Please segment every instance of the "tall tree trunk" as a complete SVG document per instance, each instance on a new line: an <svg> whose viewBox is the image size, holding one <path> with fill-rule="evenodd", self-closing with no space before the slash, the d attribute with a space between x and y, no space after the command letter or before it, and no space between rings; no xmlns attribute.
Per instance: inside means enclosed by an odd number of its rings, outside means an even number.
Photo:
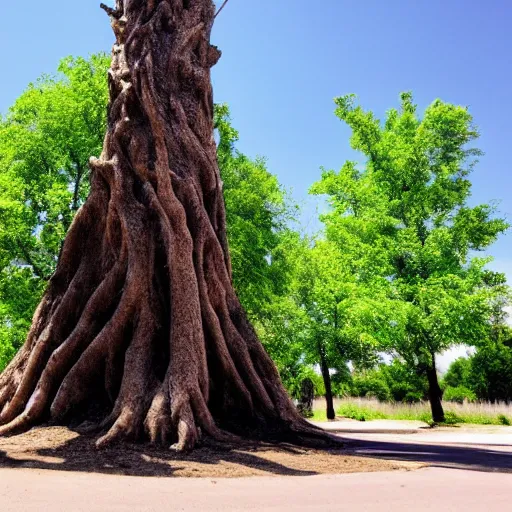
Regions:
<svg viewBox="0 0 512 512"><path fill-rule="evenodd" d="M107 131L100 159L91 159L91 194L75 217L63 246L57 269L36 312L27 341L0 379L0 434L11 434L46 420L65 423L96 419L104 434L97 443L100 447L122 438L144 438L153 442L172 443L179 450L192 448L203 433L217 439L233 439L226 431L253 436L275 436L294 439L324 435L301 419L280 382L278 372L256 336L233 290L226 233L224 204L213 133L213 105L210 70L221 54L209 41L215 10L211 0L118 0L115 10L102 6L109 13L116 38L109 78L110 100Z"/></svg>
<svg viewBox="0 0 512 512"><path fill-rule="evenodd" d="M441 423L445 421L444 411L442 404L442 391L439 384L436 366L435 354L432 354L432 364L426 370L429 387L428 392L431 408L433 421L437 423Z"/></svg>
<svg viewBox="0 0 512 512"><path fill-rule="evenodd" d="M327 419L330 420L335 420L335 414L333 400L331 378L329 370L329 366L327 360L324 349L321 347L319 347L321 365L321 370L325 388L326 409Z"/></svg>

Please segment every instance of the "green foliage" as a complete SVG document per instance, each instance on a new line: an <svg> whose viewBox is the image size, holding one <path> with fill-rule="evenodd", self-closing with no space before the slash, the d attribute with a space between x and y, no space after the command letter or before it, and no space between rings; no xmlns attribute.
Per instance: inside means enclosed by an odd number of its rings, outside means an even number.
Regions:
<svg viewBox="0 0 512 512"><path fill-rule="evenodd" d="M387 415L378 411L376 411L368 407L358 405L351 403L347 403L342 405L338 408L337 415L347 418L352 419L359 421L367 421L381 419L387 419Z"/></svg>
<svg viewBox="0 0 512 512"><path fill-rule="evenodd" d="M463 357L461 357L452 362L443 378L443 385L445 388L450 387L455 388L460 386L468 388L472 387L470 382L471 378L472 368L471 359Z"/></svg>
<svg viewBox="0 0 512 512"><path fill-rule="evenodd" d="M366 371L358 372L353 376L350 394L352 396L371 398L376 398L381 401L387 401L413 403L423 400L427 395L427 391L428 385L425 377L396 357L388 364L381 364L377 367Z"/></svg>
<svg viewBox="0 0 512 512"><path fill-rule="evenodd" d="M423 400L427 397L428 389L428 384L425 376L421 374L416 370L399 358L395 358L390 364L381 365L380 369L389 389L392 400L398 402L414 403Z"/></svg>
<svg viewBox="0 0 512 512"><path fill-rule="evenodd" d="M56 76L44 76L28 87L0 121L0 370L4 367L24 340L34 311L43 291L44 283L53 272L62 240L76 211L84 201L88 191L88 158L93 155L98 156L101 150L106 121L108 57L102 54L87 59L69 57L62 60Z"/></svg>
<svg viewBox="0 0 512 512"><path fill-rule="evenodd" d="M471 359L471 387L474 391L479 399L488 400L492 402L499 401L504 401L508 402L512 400L512 348L500 342L496 343L490 343L479 348L476 353Z"/></svg>
<svg viewBox="0 0 512 512"><path fill-rule="evenodd" d="M477 398L475 393L470 389L466 387L462 386L453 387L448 385L444 391L443 397L445 401L452 402L462 403L467 402L474 402Z"/></svg>
<svg viewBox="0 0 512 512"><path fill-rule="evenodd" d="M321 180L312 187L312 194L326 194L331 210L321 218L325 224L327 239L343 253L357 284L350 301L354 303L368 302L366 295L376 297L368 311L365 333L380 349L399 355L414 371L423 372L435 365L435 355L459 343L474 345L485 343L492 336L491 321L497 302L502 309L509 293L503 279L491 279L485 265L489 260L470 256L472 251L484 250L508 228L508 222L497 217L491 205L468 206L471 184L468 177L481 152L470 145L478 136L467 108L435 100L420 119L410 93L402 93L400 109L389 110L384 124L357 105L353 95L336 99L336 115L352 129L351 146L365 157L364 166L348 161L338 173L324 170ZM373 291L361 296L361 288Z"/></svg>
<svg viewBox="0 0 512 512"><path fill-rule="evenodd" d="M502 414L500 414L499 416L498 414L498 419L499 423L505 426L509 426L512 425L512 423L510 419L506 416Z"/></svg>
<svg viewBox="0 0 512 512"><path fill-rule="evenodd" d="M353 396L371 398L375 398L381 401L386 401L391 399L391 394L387 383L381 372L377 371L372 371L357 375L356 374L353 378L352 392Z"/></svg>

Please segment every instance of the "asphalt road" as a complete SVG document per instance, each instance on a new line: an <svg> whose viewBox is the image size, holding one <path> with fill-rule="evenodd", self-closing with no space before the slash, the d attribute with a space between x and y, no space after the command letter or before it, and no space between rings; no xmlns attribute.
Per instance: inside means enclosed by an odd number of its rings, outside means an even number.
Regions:
<svg viewBox="0 0 512 512"><path fill-rule="evenodd" d="M351 442L351 448L356 454L402 461L413 461L427 464L432 467L461 469L470 471L511 473L510 477L512 480L512 434L482 433L477 430L472 431L450 429L450 431L425 431L412 434L380 434L350 433L338 434ZM509 508L512 510L512 501Z"/></svg>

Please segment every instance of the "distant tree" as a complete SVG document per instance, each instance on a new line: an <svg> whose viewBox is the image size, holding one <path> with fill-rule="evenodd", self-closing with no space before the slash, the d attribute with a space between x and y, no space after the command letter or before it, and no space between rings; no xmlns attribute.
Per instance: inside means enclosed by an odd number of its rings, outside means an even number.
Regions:
<svg viewBox="0 0 512 512"><path fill-rule="evenodd" d="M434 421L443 422L442 392L436 369L436 355L458 343L475 344L488 336L494 290L486 284L488 259L471 258L471 252L484 250L508 228L507 222L494 216L494 209L487 204L470 207L467 202L472 188L468 177L481 152L469 146L478 136L468 109L436 100L426 110L421 120L409 92L401 96L401 108L389 110L384 124L355 104L353 95L338 98L336 114L352 128L352 147L364 155L366 163L347 162L339 173L327 170L312 191L317 194L327 194L332 211L323 216L328 239L339 246L340 251L353 253L354 274L364 280L373 273L387 289L386 298L376 305L372 315L387 316L387 322L393 329L375 333L382 349L398 355L412 368L427 377L429 385L429 397Z"/></svg>
<svg viewBox="0 0 512 512"><path fill-rule="evenodd" d="M317 367L322 375L325 392L327 419L335 419L333 397L337 389L343 388L343 377L351 378L347 373L347 364L350 360L360 367L372 366L377 359L376 350L376 341L371 333L379 322L372 314L378 299L378 290L358 285L344 254L328 240L303 238L296 234L289 238L285 253L290 280L287 293L281 301L276 301L269 320L272 327L266 330L273 337L267 346L278 366L284 366L278 361L289 360L296 375L300 375L299 367ZM281 347L280 353L276 353L276 347ZM263 334L263 342L268 338Z"/></svg>
<svg viewBox="0 0 512 512"><path fill-rule="evenodd" d="M471 358L461 357L451 363L443 377L443 387L457 387L461 386L471 388L472 361Z"/></svg>
<svg viewBox="0 0 512 512"><path fill-rule="evenodd" d="M25 339L34 311L48 280L55 268L61 244L75 214L86 198L89 190L89 156L100 154L106 125L106 107L108 99L107 74L110 58L102 53L86 59L69 57L62 60L55 76L44 76L29 86L0 121L0 371L4 368Z"/></svg>
<svg viewBox="0 0 512 512"><path fill-rule="evenodd" d="M420 373L413 367L412 367L399 358L394 358L391 363L382 365L378 368L382 373L390 392L391 399L398 402L417 402L423 400L428 397L428 382L424 374Z"/></svg>
<svg viewBox="0 0 512 512"><path fill-rule="evenodd" d="M479 399L486 400L493 402L502 401L508 403L512 401L512 344L504 342L488 343L480 348L479 347L475 355L470 358L471 368L470 387L476 394Z"/></svg>

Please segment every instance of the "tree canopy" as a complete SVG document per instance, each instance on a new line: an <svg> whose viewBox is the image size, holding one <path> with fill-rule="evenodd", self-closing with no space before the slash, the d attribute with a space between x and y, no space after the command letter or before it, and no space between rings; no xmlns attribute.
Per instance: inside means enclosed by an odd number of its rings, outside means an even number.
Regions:
<svg viewBox="0 0 512 512"><path fill-rule="evenodd" d="M336 115L352 129L351 147L363 154L364 164L348 161L340 172L324 171L320 182L313 186L312 193L327 195L332 210L322 217L326 227L326 236L351 258L354 273L362 282L370 282L384 290L381 300L374 303L370 316L383 319L374 332L382 348L398 355L412 367L430 376L431 400L440 406L440 390L435 373L435 356L458 343L476 344L489 337L492 298L496 291L485 283L490 274L484 268L489 259L473 256L474 252L484 250L508 229L508 223L496 215L490 204L468 206L471 189L469 175L481 152L470 144L478 137L469 109L435 100L420 118L410 93L402 93L400 109L389 109L384 123L356 104L354 95L337 98ZM436 414L442 419L442 408Z"/></svg>

